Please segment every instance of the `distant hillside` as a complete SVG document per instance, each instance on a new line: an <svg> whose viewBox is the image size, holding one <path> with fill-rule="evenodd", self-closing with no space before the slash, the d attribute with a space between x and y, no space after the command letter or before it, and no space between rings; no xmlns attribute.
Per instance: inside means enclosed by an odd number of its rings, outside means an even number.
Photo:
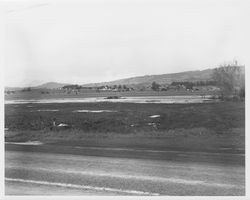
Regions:
<svg viewBox="0 0 250 200"><path fill-rule="evenodd" d="M4 87L4 90L7 91L13 91L22 90L24 88L18 87Z"/></svg>
<svg viewBox="0 0 250 200"><path fill-rule="evenodd" d="M187 81L191 82L212 80L211 79L211 75L213 71L213 69L209 69L200 71L199 70L193 71L189 71L177 73L168 74L154 75L150 75L134 77L116 80L115 81L96 83L91 83L82 85L82 86L87 87L96 87L106 85L110 86L113 85L125 85L130 86L136 88L150 87L152 83L154 81L160 84L165 85L171 84L174 81L182 82ZM41 85L36 86L31 88L35 89L53 89L60 88L66 85L72 85L67 83L48 82ZM24 88L17 88L5 87L5 90L20 90Z"/></svg>
<svg viewBox="0 0 250 200"><path fill-rule="evenodd" d="M211 80L211 75L213 71L213 69L206 69L208 70L196 71L189 71L185 72L168 74L156 75L151 75L141 76L123 79L113 81L109 82L95 83L85 84L82 86L89 87L99 86L106 85L141 85L146 86L151 85L154 81L160 84L170 84L174 81L188 81L192 82L201 81Z"/></svg>
<svg viewBox="0 0 250 200"><path fill-rule="evenodd" d="M43 84L35 87L33 88L41 89L39 88L50 89L54 89L62 87L69 84L64 83L50 82Z"/></svg>

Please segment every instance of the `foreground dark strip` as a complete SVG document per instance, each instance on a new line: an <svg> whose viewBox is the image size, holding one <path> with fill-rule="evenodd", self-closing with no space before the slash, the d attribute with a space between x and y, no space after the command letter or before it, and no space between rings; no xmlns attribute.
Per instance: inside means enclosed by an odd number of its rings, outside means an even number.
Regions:
<svg viewBox="0 0 250 200"><path fill-rule="evenodd" d="M244 170L244 166L225 164L210 163L180 162L161 160L106 157L48 153L16 151L6 151L5 158L5 188L7 194L18 195L27 194L44 195L48 189L51 195L56 195L52 192L57 192L57 194L69 194L73 195L78 194L85 195L90 192L97 195L157 195L155 194L164 195L193 196L197 195L202 196L204 195L209 196L236 196L245 194ZM59 192L57 188L61 188Z"/></svg>
<svg viewBox="0 0 250 200"><path fill-rule="evenodd" d="M240 154L241 153L230 153L212 152L214 153L208 152L197 152L175 151L164 151L140 149L130 149L95 147L73 146L65 146L45 144L36 146L32 145L5 144L5 151L13 151L36 152L50 153L69 154L75 155L98 156L104 157L125 158L147 159L154 160L159 160L189 162L195 162L212 163L225 164L238 165L245 166L245 157L244 153Z"/></svg>

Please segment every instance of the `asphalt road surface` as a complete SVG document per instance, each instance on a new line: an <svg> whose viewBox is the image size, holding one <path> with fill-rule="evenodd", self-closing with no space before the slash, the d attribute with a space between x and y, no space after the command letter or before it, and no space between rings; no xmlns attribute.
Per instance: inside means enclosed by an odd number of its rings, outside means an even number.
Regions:
<svg viewBox="0 0 250 200"><path fill-rule="evenodd" d="M73 146L62 146L53 144L22 144L6 143L5 148L5 194L8 195L141 195L145 196L152 195L197 196L234 196L232 195L240 196L245 195L245 171L244 162L245 158L244 153L236 152L193 152L173 150L131 149L124 148Z"/></svg>

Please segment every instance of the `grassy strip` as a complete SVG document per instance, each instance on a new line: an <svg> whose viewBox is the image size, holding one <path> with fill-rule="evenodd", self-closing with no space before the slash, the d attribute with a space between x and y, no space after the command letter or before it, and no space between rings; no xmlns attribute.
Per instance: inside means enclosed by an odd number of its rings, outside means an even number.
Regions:
<svg viewBox="0 0 250 200"><path fill-rule="evenodd" d="M189 95L187 96L198 95L214 95L218 94L218 92L212 91L192 91L194 92L188 91L139 91L119 92L110 92L106 91L98 92L93 91L75 94L75 93L68 94L63 92L64 91L56 90L48 90L49 94L46 93L44 94L41 93L46 90L40 89L36 90L34 90L30 92L24 92L18 91L14 94L9 95L5 95L5 99L7 100L28 99L43 99L64 98L85 98L98 97L119 96L125 97L136 96L182 96Z"/></svg>
<svg viewBox="0 0 250 200"><path fill-rule="evenodd" d="M163 149L168 148L190 150L213 150L222 148L231 149L244 148L245 144L245 106L243 102L222 102L224 103L202 104L138 104L116 103L74 103L52 104L35 104L5 105L5 125L9 130L5 132L5 141L22 141L37 140L47 142L60 142L65 144L80 145L106 146L110 147L154 148ZM66 123L72 126L68 129L58 128L52 128L53 118L56 118L56 123ZM76 113L75 110L113 110L117 112L93 113ZM154 118L149 117L153 115L160 115L160 117ZM59 110L57 111L48 111L50 110Z"/></svg>
<svg viewBox="0 0 250 200"><path fill-rule="evenodd" d="M221 134L217 134L204 128L195 128L191 129L178 129L161 132L143 132L131 134L105 133L95 133L72 130L54 131L45 132L43 131L14 131L6 132L5 139L8 142L41 141L47 143L58 143L63 145L84 146L102 146L106 147L129 148L136 148L157 149L162 150L166 149L196 151L216 151L221 150L241 152L244 150L245 143L244 134L244 128L234 128L226 131Z"/></svg>
<svg viewBox="0 0 250 200"><path fill-rule="evenodd" d="M73 130L82 132L99 133L103 134L107 133L126 134L142 134L162 132L177 129L183 129L204 128L212 132L222 133L232 128L245 128L245 106L243 102L229 102L202 104L151 104L107 103L74 103L34 104L5 105L5 127L12 131L25 131L23 130L51 132L52 131L60 131L61 127L53 128L53 119L56 119L56 124L65 123L70 125L69 130ZM82 113L72 112L76 110L112 110L117 112L91 113ZM160 115L160 117L150 118L153 115ZM59 110L57 111L49 111L51 110Z"/></svg>

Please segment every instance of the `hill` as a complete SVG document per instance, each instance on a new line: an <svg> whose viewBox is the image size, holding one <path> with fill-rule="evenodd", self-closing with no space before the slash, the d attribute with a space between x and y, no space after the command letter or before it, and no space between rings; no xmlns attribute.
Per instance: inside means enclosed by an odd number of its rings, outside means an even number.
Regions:
<svg viewBox="0 0 250 200"><path fill-rule="evenodd" d="M4 87L4 90L7 91L15 91L22 90L24 88L18 87Z"/></svg>
<svg viewBox="0 0 250 200"><path fill-rule="evenodd" d="M41 85L35 87L33 88L40 89L42 88L47 89L54 89L62 87L69 84L65 83L61 83L53 82L48 82L46 83L45 83Z"/></svg>
<svg viewBox="0 0 250 200"><path fill-rule="evenodd" d="M174 73L170 74L150 75L140 76L122 79L117 80L108 82L92 83L81 85L84 87L95 87L107 85L109 86L114 85L124 85L131 86L135 88L140 88L147 87L151 86L152 82L156 82L160 84L166 85L170 84L174 81L182 82L185 81L193 82L211 80L211 75L213 71L213 69L206 69L208 70L185 71L187 72ZM48 82L31 88L36 89L55 89L60 88L66 85L72 85L67 83ZM5 87L5 91L6 89L13 90L20 90L24 88L15 88Z"/></svg>
<svg viewBox="0 0 250 200"><path fill-rule="evenodd" d="M154 81L160 84L170 84L174 81L188 81L192 82L201 81L211 80L211 75L213 71L213 69L206 69L208 70L196 71L191 71L176 73L169 74L155 75L151 75L141 76L129 78L121 79L113 81L107 82L95 83L85 84L82 86L88 87L92 87L106 85L142 85L146 86L151 85Z"/></svg>

